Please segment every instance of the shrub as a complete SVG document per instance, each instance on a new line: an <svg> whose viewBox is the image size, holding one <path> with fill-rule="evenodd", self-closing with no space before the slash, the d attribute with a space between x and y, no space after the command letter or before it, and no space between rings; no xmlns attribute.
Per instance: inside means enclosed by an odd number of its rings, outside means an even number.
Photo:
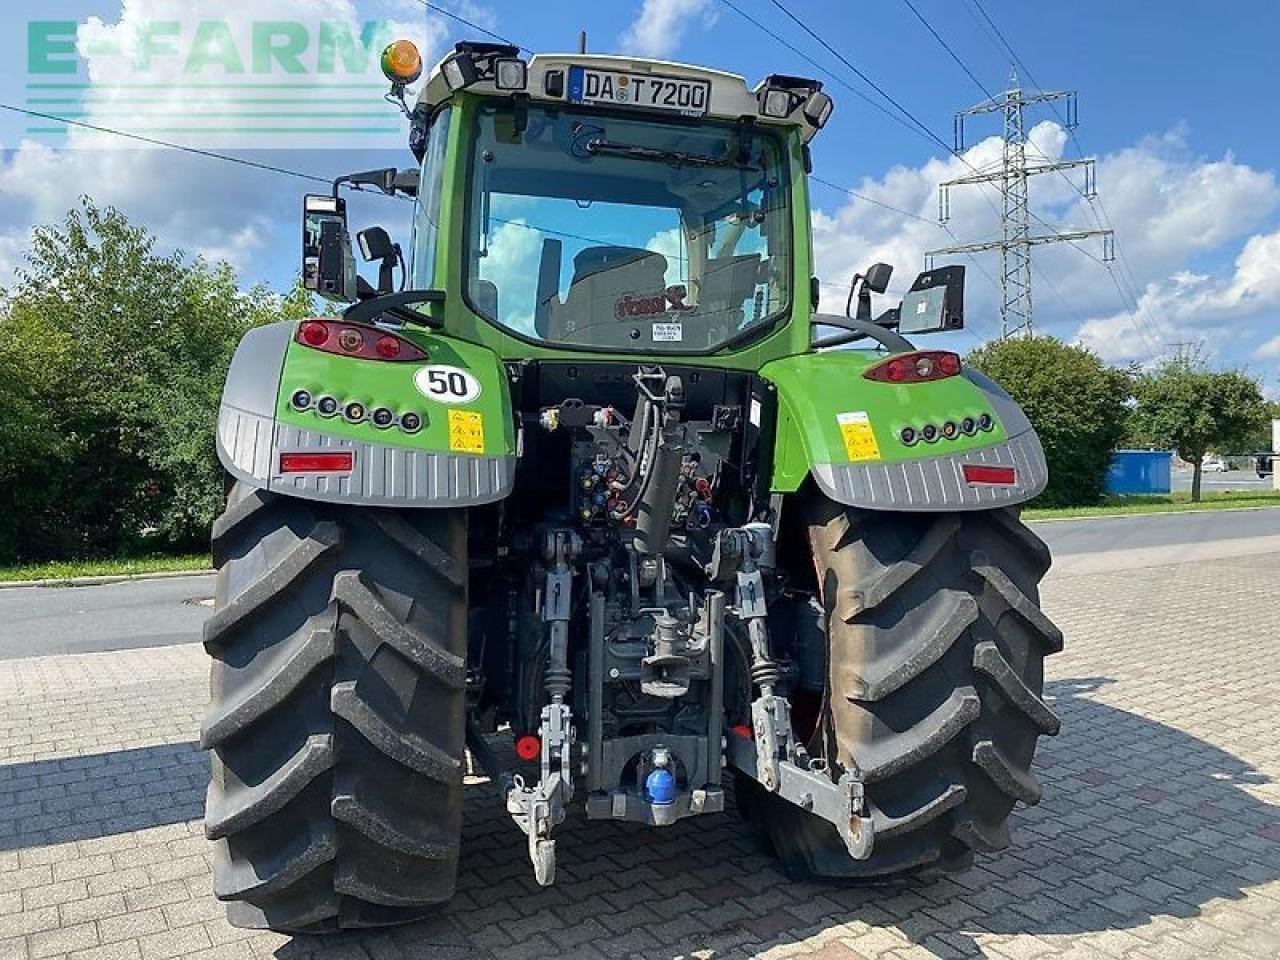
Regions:
<svg viewBox="0 0 1280 960"><path fill-rule="evenodd" d="M0 556L7 561L34 561L115 554L138 547L145 533L151 545L185 549L203 544L221 499L221 474L213 443L218 399L228 363L241 336L252 325L311 313L310 297L296 291L283 299L260 286L241 291L229 266L154 252L154 239L118 212L85 199L60 225L37 227L15 286L0 300L0 482L13 509L0 511Z"/></svg>
<svg viewBox="0 0 1280 960"><path fill-rule="evenodd" d="M1131 374L1105 365L1094 353L1049 337L1005 339L988 344L968 355L967 362L997 381L1026 412L1044 448L1049 470L1048 487L1036 501L1039 506L1093 505L1101 499L1112 451L1124 433L1132 385Z"/></svg>

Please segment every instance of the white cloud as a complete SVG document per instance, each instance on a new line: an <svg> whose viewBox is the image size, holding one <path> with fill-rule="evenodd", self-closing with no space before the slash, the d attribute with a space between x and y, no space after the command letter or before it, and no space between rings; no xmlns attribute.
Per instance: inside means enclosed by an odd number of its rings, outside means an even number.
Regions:
<svg viewBox="0 0 1280 960"><path fill-rule="evenodd" d="M158 125L185 127L190 117L208 115L209 134L170 129L150 134L164 140L233 154L254 148L253 160L324 176L385 163L410 163L403 120L377 89L291 88L280 90L236 89L233 77L211 66L191 72L191 48L201 23L224 24L239 57L252 70L255 21L297 22L307 33L303 74L282 75L278 62L270 76L292 83L382 82L375 42L364 59L359 50L335 50L332 74L319 74L320 23L329 23L330 37L360 37L363 23L372 18L368 4L344 0L277 0L266 10L259 4L218 0L121 0L118 15L88 18L78 26L77 44L92 84L85 98L86 123L145 134ZM213 260L224 259L255 280L296 256L296 248L280 250L282 233L288 243L302 193L322 186L72 127L57 148L26 140L0 159L0 286L8 283L26 248L31 225L60 221L85 193L101 204L114 206L157 235L161 249L178 249ZM302 100L274 108L289 114L346 110L351 108L318 103L337 94L373 118L356 121L396 130L383 138L266 137L233 133L237 118L214 116L243 109L246 96ZM414 3L391 5L399 17L388 20L387 33L416 40L428 64L439 55L453 26ZM467 3L463 13L484 24L493 18L487 9ZM179 24L176 46L154 30L166 22ZM148 47L154 51L148 67L140 70L137 60ZM364 154L357 159L337 155L335 148ZM123 82L159 84L142 88L116 86ZM278 126L307 123L279 117ZM228 86L191 87L194 81ZM388 220L402 211L374 214Z"/></svg>
<svg viewBox="0 0 1280 960"><path fill-rule="evenodd" d="M1106 267L1066 244L1037 247L1033 253L1037 329L1070 339L1077 335L1111 360L1149 359L1164 348L1164 341L1198 339L1211 323L1234 329L1232 340L1248 345L1238 363L1268 331L1265 321L1280 314L1280 245L1266 229L1280 201L1275 173L1244 165L1232 156L1208 160L1191 156L1181 131L1098 158L1098 188L1143 305L1140 319L1125 311ZM931 159L917 167L896 167L880 178L866 178L852 186L860 195L917 216L916 220L857 198L831 200L839 195L815 183L814 245L825 311L842 310L850 276L878 259L896 266L894 289L902 290L921 268L925 250L997 237L999 197L996 188L956 187L950 193L950 235L937 224L937 182L998 166L1002 143L994 136L969 148L964 163L955 158ZM967 264L966 314L970 330L984 338L997 331L999 257L995 252L948 260ZM1050 224L1081 228L1096 227L1093 211L1064 177L1048 174L1031 180L1034 212ZM1054 160L1062 156L1067 138L1057 123L1039 123L1030 134L1034 154ZM823 168L820 152L818 176L840 182L840 174ZM1078 244L1099 258L1102 248L1096 239ZM1206 266L1210 262L1224 262L1226 276ZM1035 233L1049 229L1033 222ZM1079 185L1079 172L1067 174Z"/></svg>
<svg viewBox="0 0 1280 960"><path fill-rule="evenodd" d="M1261 359L1280 359L1280 336L1276 336L1265 342L1255 350L1254 356Z"/></svg>
<svg viewBox="0 0 1280 960"><path fill-rule="evenodd" d="M717 15L711 0L644 0L640 13L619 38L619 46L624 53L653 58L670 58L678 48L686 30L697 22L706 27L714 23Z"/></svg>
<svg viewBox="0 0 1280 960"><path fill-rule="evenodd" d="M1258 335L1265 335L1274 326L1265 322L1280 315L1280 232L1250 237L1236 259L1234 272L1227 277L1181 271L1166 279L1150 283L1139 298L1140 311L1124 311L1086 322L1078 332L1079 340L1110 359L1149 359L1150 350L1134 330L1145 322L1149 333L1167 342L1210 338L1216 345L1238 339L1255 344L1257 336L1247 336L1250 324L1256 325ZM1251 354L1260 359L1280 358L1280 336L1258 346Z"/></svg>

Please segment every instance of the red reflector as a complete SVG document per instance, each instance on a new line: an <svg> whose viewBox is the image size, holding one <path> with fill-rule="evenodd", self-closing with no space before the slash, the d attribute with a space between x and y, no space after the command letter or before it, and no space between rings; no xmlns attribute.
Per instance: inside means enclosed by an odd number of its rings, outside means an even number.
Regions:
<svg viewBox="0 0 1280 960"><path fill-rule="evenodd" d="M731 728L735 734L746 739L753 739L753 732L751 727L745 724L739 724Z"/></svg>
<svg viewBox="0 0 1280 960"><path fill-rule="evenodd" d="M527 734L520 737L516 740L515 747L517 755L522 759L528 761L536 759L540 756L541 748L541 743L539 738L534 735Z"/></svg>
<svg viewBox="0 0 1280 960"><path fill-rule="evenodd" d="M962 468L965 479L968 483L1011 485L1017 482L1016 471L1014 467L965 464Z"/></svg>
<svg viewBox="0 0 1280 960"><path fill-rule="evenodd" d="M376 343L377 354L385 359L392 359L398 356L401 350L401 343L398 338L388 335L383 335Z"/></svg>
<svg viewBox="0 0 1280 960"><path fill-rule="evenodd" d="M280 458L280 473L315 472L352 472L355 454L351 451L339 451L337 452L309 453L281 453Z"/></svg>

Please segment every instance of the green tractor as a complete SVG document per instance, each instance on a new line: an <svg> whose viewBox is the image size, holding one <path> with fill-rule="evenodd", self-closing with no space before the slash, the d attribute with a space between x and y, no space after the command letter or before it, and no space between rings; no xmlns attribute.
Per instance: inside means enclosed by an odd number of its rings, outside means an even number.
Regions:
<svg viewBox="0 0 1280 960"><path fill-rule="evenodd" d="M726 809L729 791L792 876L880 883L955 871L1007 844L1010 809L1042 794L1030 768L1037 739L1060 725L1042 699L1043 660L1063 639L1039 609L1037 585L1051 562L1045 545L1019 521L1019 505L1044 489L1046 462L1030 423L1002 390L947 351L917 349L903 337L962 325L963 269L945 266L918 276L901 302L872 319L872 295L885 293L890 267L878 263L856 279L843 313L818 313L808 201L809 144L833 108L817 81L774 74L752 89L737 75L664 62L586 54L522 56L514 46L461 43L429 75L412 107L404 91L422 72L416 49L400 41L383 55L419 167L351 174L305 202L303 275L310 289L346 305L342 314L252 329L237 350L220 407L216 448L234 483L212 534L218 595L203 638L214 668L201 744L213 754L205 827L216 844L215 890L238 925L311 933L430 917L455 892L468 756L500 793L540 884L555 880L557 827L574 804L589 818L661 826ZM357 276L342 186L411 199L415 219L409 257L377 226L356 235L360 254L379 268L377 286Z"/></svg>

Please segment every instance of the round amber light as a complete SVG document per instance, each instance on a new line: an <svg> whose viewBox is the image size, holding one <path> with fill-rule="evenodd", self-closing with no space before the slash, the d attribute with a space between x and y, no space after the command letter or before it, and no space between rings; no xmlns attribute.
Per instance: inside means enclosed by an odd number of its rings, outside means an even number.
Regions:
<svg viewBox="0 0 1280 960"><path fill-rule="evenodd" d="M417 80L422 72L422 59L416 45L407 40L397 40L387 46L381 55L381 68L387 79L396 84L410 84Z"/></svg>

